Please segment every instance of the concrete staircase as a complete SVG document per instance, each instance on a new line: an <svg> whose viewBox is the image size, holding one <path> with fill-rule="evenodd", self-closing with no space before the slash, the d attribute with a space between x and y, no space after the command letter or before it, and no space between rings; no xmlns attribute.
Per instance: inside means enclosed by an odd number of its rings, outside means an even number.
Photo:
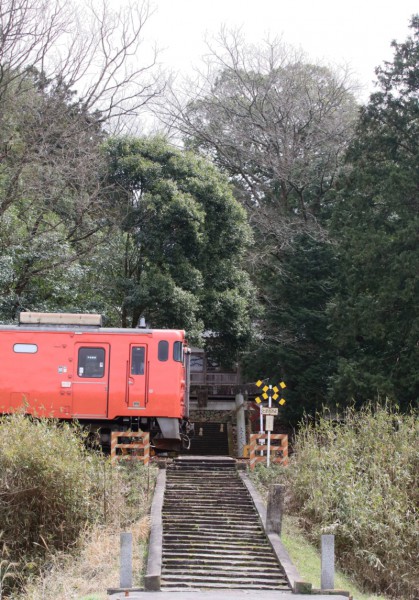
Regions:
<svg viewBox="0 0 419 600"><path fill-rule="evenodd" d="M290 591L283 571L274 554L262 528L249 493L237 473L234 459L226 457L195 457L185 456L178 458L168 467L163 509L163 549L161 590L184 590L188 588L209 589L258 589Z"/></svg>

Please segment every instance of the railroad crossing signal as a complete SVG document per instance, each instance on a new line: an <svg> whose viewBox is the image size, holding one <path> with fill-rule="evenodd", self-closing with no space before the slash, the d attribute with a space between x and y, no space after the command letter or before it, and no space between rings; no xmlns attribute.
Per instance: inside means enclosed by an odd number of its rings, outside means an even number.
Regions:
<svg viewBox="0 0 419 600"><path fill-rule="evenodd" d="M264 400L268 400L268 407L260 407L260 431L262 434L264 430L263 425L263 417L265 413L265 428L268 432L267 447L267 466L270 467L270 452L271 432L273 429L274 416L273 411L277 414L278 408L272 406L272 400L277 400L280 396L279 391L286 389L286 385L282 380L278 385L280 387L269 385L263 385L263 380L259 380L255 383L257 387L261 388L263 393L261 395ZM280 398L278 402L282 407L286 402L284 398ZM259 396L255 398L257 404L261 405L262 401L261 397Z"/></svg>
<svg viewBox="0 0 419 600"><path fill-rule="evenodd" d="M286 388L286 384L282 381L278 384L279 388L276 386L272 387L265 384L262 388L263 383L264 383L261 379L256 382L257 387L261 388L263 393L261 394L262 398L260 396L256 397L255 400L257 404L262 404L262 399L267 400L278 400L280 391ZM286 402L284 398L282 398L278 402L282 407Z"/></svg>

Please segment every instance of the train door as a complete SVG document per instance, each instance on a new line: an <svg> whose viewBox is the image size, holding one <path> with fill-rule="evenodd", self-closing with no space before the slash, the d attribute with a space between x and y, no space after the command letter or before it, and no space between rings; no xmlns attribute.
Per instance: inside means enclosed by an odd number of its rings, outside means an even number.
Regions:
<svg viewBox="0 0 419 600"><path fill-rule="evenodd" d="M76 343L74 360L75 366L73 378L73 413L74 417L85 418L102 418L107 416L109 380L109 367L110 345L105 343Z"/></svg>
<svg viewBox="0 0 419 600"><path fill-rule="evenodd" d="M147 346L138 344L130 344L130 352L128 374L127 397L128 407L137 409L146 407L146 389L147 367Z"/></svg>

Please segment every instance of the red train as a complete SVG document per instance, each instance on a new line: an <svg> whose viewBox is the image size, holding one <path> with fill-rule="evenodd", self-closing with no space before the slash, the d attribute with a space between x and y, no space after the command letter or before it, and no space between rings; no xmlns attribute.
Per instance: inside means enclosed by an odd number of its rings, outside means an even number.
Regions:
<svg viewBox="0 0 419 600"><path fill-rule="evenodd" d="M178 449L187 438L189 383L188 352L184 330L170 330L101 328L101 315L57 314L21 312L19 326L0 325L0 415L23 410L28 414L65 419L76 419L89 426L92 431L100 431L101 441L107 447L111 430L138 429L150 431L156 448Z"/></svg>

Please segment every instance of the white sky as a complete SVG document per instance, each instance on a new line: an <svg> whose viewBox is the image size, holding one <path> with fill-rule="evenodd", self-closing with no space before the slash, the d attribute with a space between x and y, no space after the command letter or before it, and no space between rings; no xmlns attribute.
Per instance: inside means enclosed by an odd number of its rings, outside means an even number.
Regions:
<svg viewBox="0 0 419 600"><path fill-rule="evenodd" d="M160 57L161 64L177 71L186 73L199 63L206 50L205 37L212 37L218 33L222 25L232 28L240 27L248 42L257 43L269 35L281 37L283 41L303 50L314 60L318 59L327 64L348 65L354 76L364 88L363 100L373 89L374 69L385 60L391 60L393 53L390 44L392 40L404 41L409 33L408 25L411 15L419 12L419 0L354 0L346 2L335 0L151 0L156 9L146 28L146 39L155 41L163 51Z"/></svg>

